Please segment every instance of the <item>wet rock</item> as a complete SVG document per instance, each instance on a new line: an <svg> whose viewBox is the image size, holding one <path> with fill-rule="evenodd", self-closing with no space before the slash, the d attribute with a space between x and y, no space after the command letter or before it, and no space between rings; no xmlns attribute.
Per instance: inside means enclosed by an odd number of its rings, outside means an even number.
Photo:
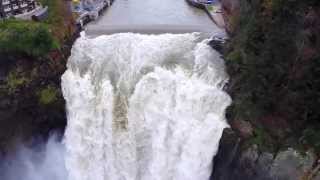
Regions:
<svg viewBox="0 0 320 180"><path fill-rule="evenodd" d="M234 129L238 132L240 137L243 138L248 138L252 136L253 134L253 128L250 122L248 121L240 120L236 120L232 122L231 125L233 128Z"/></svg>
<svg viewBox="0 0 320 180"><path fill-rule="evenodd" d="M253 162L257 161L259 157L258 152L258 147L257 145L253 145L253 146L249 148L245 151L244 152L242 155L241 159L239 160L244 161L248 161Z"/></svg>
<svg viewBox="0 0 320 180"><path fill-rule="evenodd" d="M241 173L243 177L253 178L255 175L256 161L258 160L259 156L258 151L258 147L255 145L249 148L241 154L239 164L237 168L243 170L239 173Z"/></svg>
<svg viewBox="0 0 320 180"><path fill-rule="evenodd" d="M218 180L228 179L232 178L232 173L230 173L230 171L235 170L236 166L234 166L234 162L236 162L238 157L239 149L240 139L232 129L225 129L223 133L222 137L220 141L220 145L219 150L215 158L214 159L214 168L213 173L211 179Z"/></svg>
<svg viewBox="0 0 320 180"><path fill-rule="evenodd" d="M238 135L234 131L230 129L226 129L223 134L220 144L219 150L214 160L214 168L213 173L210 180L248 180L248 179L252 180L256 179L267 180L266 178L261 178L258 176L265 176L265 175L258 165L258 161L261 165L262 168L267 166L264 162L268 162L268 166L271 164L266 160L270 157L266 155L259 157L258 147L254 145L248 148L242 147L242 143ZM261 159L259 162L260 157ZM258 173L261 172L261 174Z"/></svg>
<svg viewBox="0 0 320 180"><path fill-rule="evenodd" d="M301 179L311 170L314 163L316 159L314 153L310 152L308 152L304 155L301 154L294 150L290 148L288 150L279 152L276 157L274 161L270 172L273 179L282 180L299 180Z"/></svg>
<svg viewBox="0 0 320 180"><path fill-rule="evenodd" d="M281 151L275 155L269 152L260 152L259 146L255 145L247 146L247 140L240 138L234 130L230 129L226 129L223 134L220 144L219 150L214 160L214 167L211 180L299 180L303 179L314 180L319 180L320 176L314 173L313 178L309 177L310 172L315 171L313 166L316 162L316 155L311 151L303 155L292 149Z"/></svg>
<svg viewBox="0 0 320 180"><path fill-rule="evenodd" d="M256 145L246 148L241 147L241 143L238 137L235 136L235 132L231 133L229 130L224 133L224 136L221 140L221 145L219 151L215 158L214 163L214 170L212 175L211 180L264 180L271 180L271 179L268 173L271 166L272 159L272 155L264 153L265 154L260 155L258 149ZM223 142L228 139L228 142ZM225 160L222 159L225 158Z"/></svg>
<svg viewBox="0 0 320 180"><path fill-rule="evenodd" d="M258 166L260 171L259 170L258 174L267 174L270 170L271 169L274 157L273 154L272 154L268 152L264 152L262 153L261 153L258 160L257 165Z"/></svg>
<svg viewBox="0 0 320 180"><path fill-rule="evenodd" d="M217 51L222 54L223 52L224 47L225 45L226 39L222 37L213 37L211 41L209 42L209 46L210 46Z"/></svg>

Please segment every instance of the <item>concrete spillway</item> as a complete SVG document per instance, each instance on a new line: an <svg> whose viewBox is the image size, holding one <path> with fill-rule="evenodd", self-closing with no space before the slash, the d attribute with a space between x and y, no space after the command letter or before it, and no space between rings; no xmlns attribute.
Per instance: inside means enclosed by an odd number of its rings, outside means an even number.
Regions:
<svg viewBox="0 0 320 180"><path fill-rule="evenodd" d="M86 28L86 34L93 36L104 34L111 34L125 32L130 32L146 34L178 33L202 32L210 35L219 34L224 34L224 30L219 29L212 21L203 10L197 9L188 5L184 0L146 0L142 1L138 0L116 0L112 6L96 21L89 24Z"/></svg>

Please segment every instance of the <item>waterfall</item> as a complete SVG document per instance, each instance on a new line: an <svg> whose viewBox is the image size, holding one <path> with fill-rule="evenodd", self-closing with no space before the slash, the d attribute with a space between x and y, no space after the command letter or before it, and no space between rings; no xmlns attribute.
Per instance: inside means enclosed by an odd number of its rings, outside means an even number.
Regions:
<svg viewBox="0 0 320 180"><path fill-rule="evenodd" d="M208 40L203 40L198 33L186 34L179 34L145 35L129 33L106 35L93 38L83 36L76 41L72 50L68 63L67 70L62 77L63 94L66 100L68 116L68 123L65 134L66 156L66 167L69 174L68 180L208 180L212 170L212 160L218 149L219 142L223 131L228 125L225 119L225 111L231 102L231 98L222 90L229 77L225 72L224 63L219 54L207 45Z"/></svg>

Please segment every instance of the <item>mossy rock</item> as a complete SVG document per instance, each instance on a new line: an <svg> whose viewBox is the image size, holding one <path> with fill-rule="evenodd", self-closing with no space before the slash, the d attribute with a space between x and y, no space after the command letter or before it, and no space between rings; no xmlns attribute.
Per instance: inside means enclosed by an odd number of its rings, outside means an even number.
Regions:
<svg viewBox="0 0 320 180"><path fill-rule="evenodd" d="M26 76L14 70L15 71L11 71L7 77L6 84L7 82L6 89L7 87L8 94L12 94L16 92L19 88L27 85L30 81Z"/></svg>
<svg viewBox="0 0 320 180"><path fill-rule="evenodd" d="M39 99L39 103L43 105L48 105L53 103L57 101L58 97L58 91L55 87L51 86L47 86L46 88L40 90L38 94Z"/></svg>

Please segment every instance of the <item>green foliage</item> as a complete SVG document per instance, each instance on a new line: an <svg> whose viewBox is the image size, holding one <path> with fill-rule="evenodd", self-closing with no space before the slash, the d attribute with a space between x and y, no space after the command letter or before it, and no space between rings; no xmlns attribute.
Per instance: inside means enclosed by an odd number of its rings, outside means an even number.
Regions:
<svg viewBox="0 0 320 180"><path fill-rule="evenodd" d="M272 9L265 9L264 3L248 4L246 0L242 0L243 4L240 22L240 29L235 38L233 38L232 49L227 56L227 64L231 75L235 74L238 76L237 83L239 83L237 87L240 92L246 94L246 99L242 102L247 104L245 101L251 101L252 105L258 107L263 115L274 111L277 104L279 104L279 100L286 96L288 92L288 88L290 80L290 69L294 60L297 56L298 51L296 44L302 42L297 42L300 23L297 19L299 15L297 12L299 8L295 1L268 0ZM242 101L237 103L241 106Z"/></svg>
<svg viewBox="0 0 320 180"><path fill-rule="evenodd" d="M42 56L46 55L49 51L59 47L50 32L47 26L43 24L29 21L20 21L11 19L11 20L0 21L0 53L19 53L28 55L33 56Z"/></svg>
<svg viewBox="0 0 320 180"><path fill-rule="evenodd" d="M7 82L7 89L9 94L12 94L19 88L30 82L30 80L23 75L19 73L16 71L11 71L7 77L6 84Z"/></svg>
<svg viewBox="0 0 320 180"><path fill-rule="evenodd" d="M48 86L45 88L40 90L40 92L38 94L40 104L44 105L48 105L54 103L58 98L57 99L58 94L58 90L54 87L50 86Z"/></svg>
<svg viewBox="0 0 320 180"><path fill-rule="evenodd" d="M262 128L256 128L254 131L254 135L252 139L252 143L261 146L265 143L267 134Z"/></svg>
<svg viewBox="0 0 320 180"><path fill-rule="evenodd" d="M74 21L71 10L68 7L68 1L62 0L39 0L40 3L44 6L48 6L48 18L43 22L48 25L54 36L59 42L60 43L64 43L65 40L70 38L73 34L75 32L75 28Z"/></svg>
<svg viewBox="0 0 320 180"><path fill-rule="evenodd" d="M259 125L259 119L267 115L274 114L281 116L288 121L292 129L301 129L311 124L320 124L320 111L317 109L320 105L320 51L317 52L318 56L305 60L302 54L303 48L306 44L304 34L304 17L310 6L319 6L319 0L314 0L301 1L297 0L262 0L258 1L240 0L241 12L237 30L229 43L226 55L226 60L228 71L232 78L231 87L231 94L233 95L234 103L230 110L232 118L248 119ZM254 139L257 144L261 143L268 132L258 130ZM293 130L296 136L301 136L302 131L297 131ZM311 136L319 138L318 136Z"/></svg>
<svg viewBox="0 0 320 180"><path fill-rule="evenodd" d="M277 147L272 140L272 139L267 131L263 128L255 128L254 130L254 134L252 138L250 140L250 144L257 144L261 151L275 152Z"/></svg>

